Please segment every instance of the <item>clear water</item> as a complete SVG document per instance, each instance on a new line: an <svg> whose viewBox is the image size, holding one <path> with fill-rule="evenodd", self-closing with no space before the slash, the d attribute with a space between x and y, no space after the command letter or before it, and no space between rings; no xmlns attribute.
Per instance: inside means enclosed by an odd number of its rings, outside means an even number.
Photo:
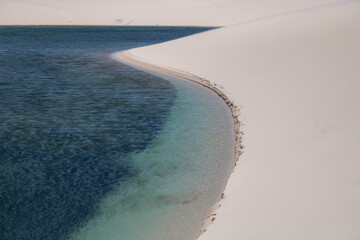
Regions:
<svg viewBox="0 0 360 240"><path fill-rule="evenodd" d="M194 239L209 208L219 195L232 162L233 139L231 115L222 100L207 89L185 81L165 76L158 77L125 66L111 59L111 52L160 42L203 31L208 28L108 27L0 27L0 239L133 239L158 239Z"/></svg>

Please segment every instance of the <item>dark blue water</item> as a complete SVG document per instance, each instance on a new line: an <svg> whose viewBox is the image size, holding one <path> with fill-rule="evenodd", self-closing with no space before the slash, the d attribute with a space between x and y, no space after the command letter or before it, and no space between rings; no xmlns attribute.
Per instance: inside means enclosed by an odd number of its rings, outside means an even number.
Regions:
<svg viewBox="0 0 360 240"><path fill-rule="evenodd" d="M121 189L121 183L137 173L137 169L132 165L129 154L143 150L150 144L164 124L176 95L176 90L170 83L164 80L119 64L110 59L111 52L157 43L208 30L207 28L138 27L0 27L0 240L27 239L66 239L74 229L80 226L93 216L102 197L117 188Z"/></svg>

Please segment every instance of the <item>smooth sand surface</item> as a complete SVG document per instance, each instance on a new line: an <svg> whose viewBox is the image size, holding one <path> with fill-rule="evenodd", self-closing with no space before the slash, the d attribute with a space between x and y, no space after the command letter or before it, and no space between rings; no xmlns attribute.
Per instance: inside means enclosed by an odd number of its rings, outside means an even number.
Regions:
<svg viewBox="0 0 360 240"><path fill-rule="evenodd" d="M281 240L308 239L360 240L360 234L360 70L360 1L313 1L314 5L321 2L322 6L283 9L281 4L289 1L252 1L257 4L258 12L247 19L240 18L238 24L153 46L130 50L124 54L140 61L186 74L199 76L223 87L223 91L240 107L240 118L242 125L244 150L225 190L225 198L217 211L216 220L199 239L203 240L268 239ZM270 12L268 2L276 3ZM250 1L236 1L247 5ZM312 1L295 1L304 4Z"/></svg>
<svg viewBox="0 0 360 240"><path fill-rule="evenodd" d="M0 25L12 25L14 24L25 25L116 25L182 25L221 26L233 24L248 20L296 10L330 2L336 2L336 0L247 0L132 0L103 0L99 1L79 0L0 0Z"/></svg>

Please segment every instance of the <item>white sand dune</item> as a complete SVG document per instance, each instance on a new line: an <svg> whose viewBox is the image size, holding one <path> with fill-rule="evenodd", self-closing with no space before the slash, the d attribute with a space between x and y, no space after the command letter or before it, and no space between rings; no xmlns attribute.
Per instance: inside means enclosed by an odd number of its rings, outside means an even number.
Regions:
<svg viewBox="0 0 360 240"><path fill-rule="evenodd" d="M244 125L242 129L244 150L225 190L225 199L217 213L215 221L199 239L205 240L258 239L286 240L303 239L360 240L360 46L360 1L258 1L235 1L239 7L243 3L245 15L238 16L238 24L161 44L132 50L124 53L141 61L205 78L223 87L226 94L241 108L240 119ZM249 12L244 8L253 5Z"/></svg>
<svg viewBox="0 0 360 240"><path fill-rule="evenodd" d="M9 24L31 24L40 25L44 24L67 25L155 25L206 25L221 26L233 24L255 18L269 16L277 14L328 3L337 2L337 0L229 0L103 0L99 1L77 0L0 0L0 25Z"/></svg>

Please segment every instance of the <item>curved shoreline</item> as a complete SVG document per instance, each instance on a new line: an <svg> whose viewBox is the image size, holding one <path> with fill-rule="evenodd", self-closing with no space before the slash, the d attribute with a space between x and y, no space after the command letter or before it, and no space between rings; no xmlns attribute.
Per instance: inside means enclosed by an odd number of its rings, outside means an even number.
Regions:
<svg viewBox="0 0 360 240"><path fill-rule="evenodd" d="M200 230L199 228L199 236L206 231L208 226L212 224L215 219L215 213L218 208L221 207L221 202L224 198L224 192L228 181L237 164L239 157L243 151L242 138L243 133L241 129L242 124L239 120L239 116L240 108L236 105L233 102L220 88L222 87L215 84L206 79L200 77L177 69L173 69L162 66L158 66L145 61L137 57L130 53L125 51L126 52L117 52L111 55L114 59L121 62L125 64L139 69L145 71L163 73L170 75L199 84L211 90L219 96L225 103L229 108L234 122L235 144L233 165L229 174L229 176L227 176L226 183L221 196L217 203L210 209L207 217L204 221Z"/></svg>

